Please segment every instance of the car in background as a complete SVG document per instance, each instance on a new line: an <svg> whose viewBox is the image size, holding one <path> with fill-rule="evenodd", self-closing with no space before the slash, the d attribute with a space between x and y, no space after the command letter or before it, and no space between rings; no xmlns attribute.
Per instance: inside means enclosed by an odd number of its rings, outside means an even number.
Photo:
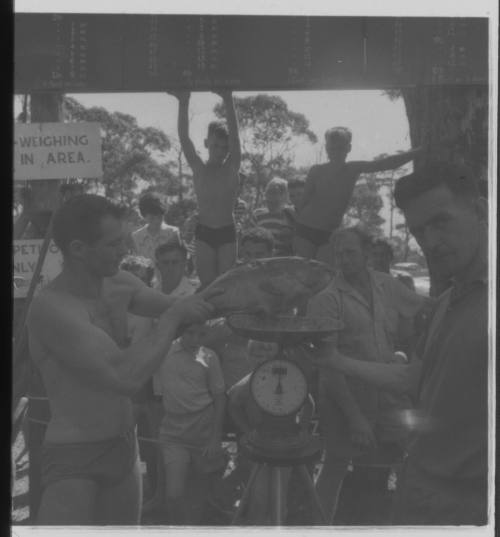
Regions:
<svg viewBox="0 0 500 537"><path fill-rule="evenodd" d="M397 277L397 274L402 274L406 276L410 276L412 278L415 289L417 293L423 296L429 296L430 284L428 269L414 262L403 262L394 264L390 271Z"/></svg>

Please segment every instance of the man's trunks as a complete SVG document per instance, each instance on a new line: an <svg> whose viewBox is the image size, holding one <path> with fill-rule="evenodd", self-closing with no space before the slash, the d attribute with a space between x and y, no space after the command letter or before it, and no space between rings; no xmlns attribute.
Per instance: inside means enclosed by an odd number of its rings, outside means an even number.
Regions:
<svg viewBox="0 0 500 537"><path fill-rule="evenodd" d="M234 224L216 228L209 227L202 224L198 223L195 230L195 238L206 243L214 249L217 249L225 244L236 242L236 230Z"/></svg>
<svg viewBox="0 0 500 537"><path fill-rule="evenodd" d="M319 229L307 226L296 221L295 226L295 232L296 236L300 237L307 240L313 244L317 247L320 247L328 243L332 232L328 230Z"/></svg>
<svg viewBox="0 0 500 537"><path fill-rule="evenodd" d="M42 488L58 481L68 479L90 479L103 486L112 486L118 484L131 472L138 457L138 448L135 430L132 429L124 434L108 440L89 442L67 443L46 443L42 446L41 457Z"/></svg>

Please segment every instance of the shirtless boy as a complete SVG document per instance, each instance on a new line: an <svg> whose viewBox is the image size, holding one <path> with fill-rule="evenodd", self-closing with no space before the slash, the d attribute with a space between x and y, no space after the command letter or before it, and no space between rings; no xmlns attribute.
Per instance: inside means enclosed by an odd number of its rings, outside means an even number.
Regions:
<svg viewBox="0 0 500 537"><path fill-rule="evenodd" d="M308 175L302 200L299 207L294 240L294 249L296 255L309 258L322 258L323 249L328 250L328 243L331 233L341 224L343 216L350 201L355 184L361 174L381 171L389 169L394 169L410 161L421 152L421 148L415 149L372 161L346 161L347 156L351 149L352 132L344 127L335 127L325 132L325 147L329 162L312 167Z"/></svg>
<svg viewBox="0 0 500 537"><path fill-rule="evenodd" d="M188 112L190 92L175 93L179 101L178 131L181 144L185 157L193 172L194 187L198 204L198 221L195 232L196 269L203 288L220 274L228 270L235 262L237 253L236 234L233 211L239 188L239 171L241 155L237 121L231 91L221 91L217 93L223 98L226 108L228 132L224 124L213 122L209 124L205 146L208 151L208 160L204 163L197 153L189 136Z"/></svg>
<svg viewBox="0 0 500 537"><path fill-rule="evenodd" d="M71 199L60 208L54 218L53 229L54 241L63 254L64 264L62 271L33 301L28 318L29 351L40 371L50 403L51 415L42 449L41 464L43 490L37 523L53 525L139 524L142 497L141 480L131 397L161 364L181 323L204 320L213 308L199 295L176 301L150 288L131 274L119 270L119 264L126 250L120 209L102 196L83 195ZM144 316L159 316L158 330L126 348L127 330L127 312Z"/></svg>

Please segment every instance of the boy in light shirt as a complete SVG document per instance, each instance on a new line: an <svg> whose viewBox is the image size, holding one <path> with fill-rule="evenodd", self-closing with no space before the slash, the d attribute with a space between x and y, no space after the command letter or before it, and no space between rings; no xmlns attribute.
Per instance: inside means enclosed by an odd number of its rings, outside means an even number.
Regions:
<svg viewBox="0 0 500 537"><path fill-rule="evenodd" d="M164 411L159 435L165 468L167 509L171 525L199 524L211 479L225 468L226 460L221 444L221 439L225 408L225 388L222 373L217 355L212 351L200 345L204 330L204 324L192 324L186 328L181 337L173 344L162 365L159 373Z"/></svg>

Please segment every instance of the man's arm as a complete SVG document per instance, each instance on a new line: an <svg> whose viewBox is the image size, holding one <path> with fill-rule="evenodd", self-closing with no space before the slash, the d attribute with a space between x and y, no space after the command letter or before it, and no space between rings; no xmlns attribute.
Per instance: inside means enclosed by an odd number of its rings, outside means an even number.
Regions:
<svg viewBox="0 0 500 537"><path fill-rule="evenodd" d="M204 454L211 456L215 455L221 449L222 433L225 414L226 402L226 396L224 391L213 396L214 411L213 416L213 424L212 433L208 444L204 451Z"/></svg>
<svg viewBox="0 0 500 537"><path fill-rule="evenodd" d="M237 427L244 433L249 433L252 429L252 428L245 409L245 398L250 396L248 392L248 384L249 376L245 379L243 379L231 388L228 393L228 410L231 417ZM242 383L246 382L246 384Z"/></svg>
<svg viewBox="0 0 500 537"><path fill-rule="evenodd" d="M179 299L164 294L158 290L150 288L138 278L129 272L121 271L114 276L105 279L103 288L105 296L105 301L110 302L124 300L128 300L127 308L130 313L140 316L149 317L159 317L164 311L175 303Z"/></svg>
<svg viewBox="0 0 500 537"><path fill-rule="evenodd" d="M323 369L320 373L325 386L328 388L330 396L337 404L348 421L354 443L370 446L376 445L374 433L368 421L361 411L357 402L350 390L345 378L344 374L332 369ZM332 343L328 343L331 353L335 354L336 348ZM325 347L324 352L328 352Z"/></svg>
<svg viewBox="0 0 500 537"><path fill-rule="evenodd" d="M419 147L406 152L404 152L392 155L379 159L371 161L352 161L345 163L352 171L354 175L358 175L362 173L369 173L393 169L395 169L405 164L422 153L423 148Z"/></svg>
<svg viewBox="0 0 500 537"><path fill-rule="evenodd" d="M168 351L181 322L198 320L206 318L213 308L199 297L189 302L188 299L179 302L160 317L157 331L122 351L108 334L91 323L85 311L57 297L50 297L46 295L38 297L33 303L28 318L28 332L31 338L35 338L46 351L48 355L62 366L72 370L84 381L116 393L130 395L139 389L158 367Z"/></svg>
<svg viewBox="0 0 500 537"><path fill-rule="evenodd" d="M416 392L421 370L421 362L417 360L413 360L409 365L368 362L352 359L336 351L332 352L330 347L322 345L311 357L312 363L318 367L334 370L347 376L351 376L359 379L380 389L398 393L403 393L412 395Z"/></svg>
<svg viewBox="0 0 500 537"><path fill-rule="evenodd" d="M186 159L193 172L199 172L203 166L203 162L198 155L192 142L189 136L189 119L188 114L190 95L190 91L182 91L184 92L173 93L178 99L179 103L178 116L178 132L180 143Z"/></svg>
<svg viewBox="0 0 500 537"><path fill-rule="evenodd" d="M226 113L229 138L229 160L233 168L237 171L239 170L241 161L241 148L239 136L239 131L236 113L233 98L230 90L221 91L215 93L221 96L224 102Z"/></svg>

